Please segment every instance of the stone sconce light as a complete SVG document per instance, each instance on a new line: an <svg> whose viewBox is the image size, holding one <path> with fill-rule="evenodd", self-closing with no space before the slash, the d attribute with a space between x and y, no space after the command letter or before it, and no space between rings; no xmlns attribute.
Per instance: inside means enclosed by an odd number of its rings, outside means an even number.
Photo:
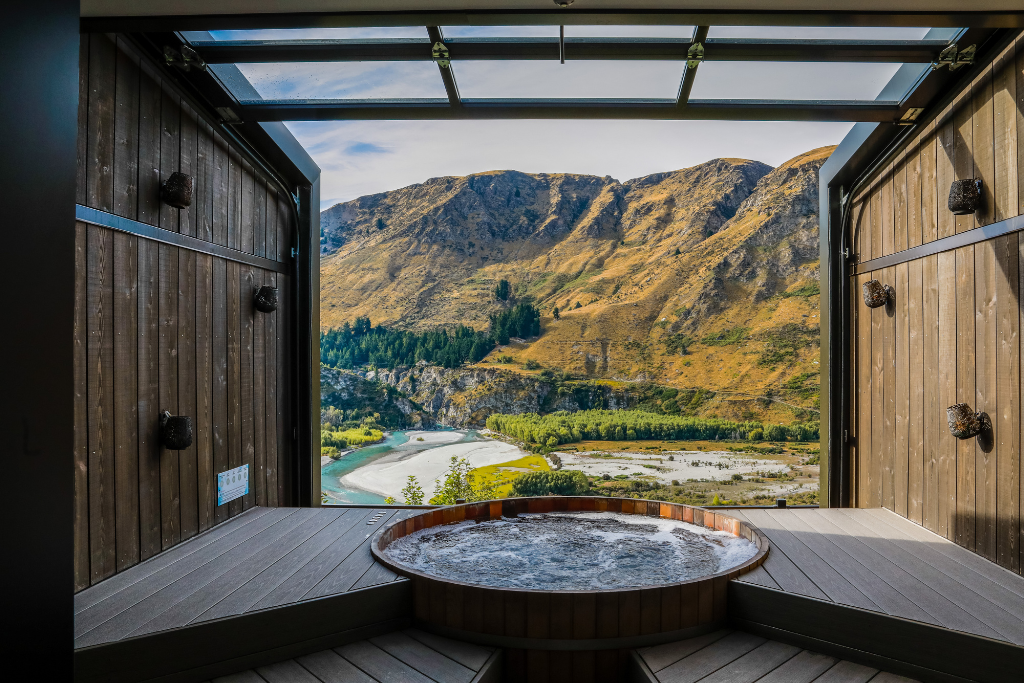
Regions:
<svg viewBox="0 0 1024 683"><path fill-rule="evenodd" d="M161 443L167 450L183 450L189 448L192 443L192 422L189 416L172 416L167 410L160 414L160 437Z"/></svg>
<svg viewBox="0 0 1024 683"><path fill-rule="evenodd" d="M876 308L886 305L895 292L888 284L884 285L877 280L874 279L867 282L863 285L863 296L865 304L870 308Z"/></svg>
<svg viewBox="0 0 1024 683"><path fill-rule="evenodd" d="M955 215L964 215L976 213L980 204L982 183L981 179L965 179L954 181L951 186L948 201L948 208Z"/></svg>

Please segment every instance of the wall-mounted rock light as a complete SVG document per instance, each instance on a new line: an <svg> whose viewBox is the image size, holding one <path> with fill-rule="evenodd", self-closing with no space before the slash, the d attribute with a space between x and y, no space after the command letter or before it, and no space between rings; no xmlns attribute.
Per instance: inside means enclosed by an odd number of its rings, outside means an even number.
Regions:
<svg viewBox="0 0 1024 683"><path fill-rule="evenodd" d="M948 208L955 215L965 215L975 213L978 209L980 204L982 183L981 179L965 179L954 181L951 186L948 201Z"/></svg>
<svg viewBox="0 0 1024 683"><path fill-rule="evenodd" d="M170 206L181 209L189 207L192 201L194 181L193 177L187 174L179 172L175 172L161 185L161 200Z"/></svg>
<svg viewBox="0 0 1024 683"><path fill-rule="evenodd" d="M863 298L866 305L870 308L876 308L886 305L894 293L893 288L886 284L884 285L877 280L873 279L863 284Z"/></svg>
<svg viewBox="0 0 1024 683"><path fill-rule="evenodd" d="M269 285L265 285L258 288L254 296L254 305L257 310L261 312L268 313L274 312L278 307L278 288Z"/></svg>
<svg viewBox="0 0 1024 683"><path fill-rule="evenodd" d="M167 450L183 450L189 448L192 443L192 422L189 416L172 416L167 410L160 414L160 437L161 443Z"/></svg>
<svg viewBox="0 0 1024 683"><path fill-rule="evenodd" d="M967 403L959 403L947 408L947 417L949 430L954 437L962 440L991 433L992 428L991 420L987 413L974 411Z"/></svg>

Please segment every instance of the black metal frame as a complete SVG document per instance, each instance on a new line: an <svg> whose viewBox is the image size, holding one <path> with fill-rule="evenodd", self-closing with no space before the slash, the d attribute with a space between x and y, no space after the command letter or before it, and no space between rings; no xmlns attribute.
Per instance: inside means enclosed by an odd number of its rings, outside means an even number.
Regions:
<svg viewBox="0 0 1024 683"><path fill-rule="evenodd" d="M944 69L931 72L909 95L905 103L923 110L910 127L876 123L857 123L819 171L820 268L821 372L821 506L846 507L852 503L852 460L850 456L848 393L853 381L851 373L849 267L856 257L849 242L844 210L859 185L898 151L900 147L920 126L933 119L985 66L990 59L1013 40L1018 31L970 28L960 38L958 44L976 44L978 48L973 65L953 72ZM897 73L891 85L901 89L908 73Z"/></svg>
<svg viewBox="0 0 1024 683"><path fill-rule="evenodd" d="M226 117L237 122L234 128L257 140L280 120L585 119L642 119L845 121L859 122L821 170L821 295L822 437L822 505L849 505L849 460L845 443L845 398L840 396L849 386L845 359L849 353L847 335L831 333L849 329L843 270L840 187L849 187L898 135L908 133L959 80L977 72L977 68L922 70L917 64L936 58L942 45L978 46L976 62L981 63L994 43L1014 32L996 27L1024 27L1024 12L896 15L881 13L802 15L772 13L634 14L567 13L512 15L508 13L466 16L443 13L292 16L291 24L276 16L232 17L227 24L215 17L203 17L203 27L242 28L330 26L381 26L426 25L429 40L333 41L240 41L220 43L190 33L188 40L210 63L239 59L283 61L305 59L314 51L332 59L435 59L429 50L438 41L448 47L448 59L555 59L578 48L594 59L626 55L633 59L671 58L687 60L677 98L638 100L608 99L570 99L544 100L460 98L452 64L438 64L448 98L429 100L368 100L264 101L234 67L226 64L178 75ZM843 50L859 59L883 61L889 50L900 50L905 63L875 101L692 100L689 96L699 64L708 59L814 60L844 57ZM488 23L551 24L555 15L559 24L628 23L696 23L690 40L655 40L569 39L564 46L557 39L445 39L439 26ZM920 25L925 22L937 26L973 26L962 30L934 29L921 41L787 41L707 40L709 24L800 25ZM300 257L302 288L310 301L296 307L315 321L296 347L303 356L297 377L313 377L317 350L318 316L309 293L316 290L316 269ZM156 53L163 45L182 46L184 34L164 32L143 35ZM312 498L319 485L313 472L298 475ZM196 19L167 19L162 25L188 29ZM316 425L310 425L308 439L300 438L300 449L313 449ZM311 254L318 253L314 239L318 229L301 238ZM118 20L96 20L82 25L120 28ZM127 24L135 29L153 26L150 19L133 19ZM228 69L238 73L230 88L221 79ZM699 42L705 54L693 55L689 50ZM317 213L310 210L301 223L314 221Z"/></svg>

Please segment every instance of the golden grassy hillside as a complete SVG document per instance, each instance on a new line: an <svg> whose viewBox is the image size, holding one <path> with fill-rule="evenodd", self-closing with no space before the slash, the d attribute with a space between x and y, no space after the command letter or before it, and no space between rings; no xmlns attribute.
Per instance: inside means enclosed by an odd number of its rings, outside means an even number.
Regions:
<svg viewBox="0 0 1024 683"><path fill-rule="evenodd" d="M461 322L481 329L500 304L491 293L499 279L509 279L517 298L530 298L543 312L541 337L494 351L484 363L493 363L498 355L512 355L516 367L531 359L547 368L620 381L651 380L684 388L708 388L720 392L715 410L724 417L740 417L752 407L743 395L760 396L772 388L789 403L811 407L817 370L818 274L817 170L834 148L809 151L774 169L758 162L720 158L692 168L622 182L606 177L502 171L443 178L337 205L322 213L321 320L325 328L368 315L374 323L416 330Z"/></svg>

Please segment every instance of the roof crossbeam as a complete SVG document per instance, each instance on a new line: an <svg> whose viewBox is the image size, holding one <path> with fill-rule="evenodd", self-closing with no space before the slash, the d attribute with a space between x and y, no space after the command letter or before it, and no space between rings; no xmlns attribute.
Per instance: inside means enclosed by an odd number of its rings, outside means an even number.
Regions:
<svg viewBox="0 0 1024 683"><path fill-rule="evenodd" d="M940 40L842 40L704 38L700 41L707 61L848 62L928 63L935 61L949 42ZM432 59L431 49L436 40L408 39L391 39L349 40L256 40L191 42L191 47L208 63L262 63L372 61L427 61ZM574 38L565 38L565 44L571 51L573 60L650 60L687 61L695 39L665 38ZM449 50L451 60L556 60L560 58L559 37L546 38L455 38L444 41Z"/></svg>
<svg viewBox="0 0 1024 683"><path fill-rule="evenodd" d="M449 102L450 107L462 107L462 102L458 90L453 70L447 54L444 59L434 59L436 60ZM438 45L445 46L444 39L440 26L428 26L426 27L432 48Z"/></svg>
<svg viewBox="0 0 1024 683"><path fill-rule="evenodd" d="M688 49L687 59L676 100L677 106L686 107L695 81L697 69L705 57L704 48L710 26L697 26L694 33L692 46Z"/></svg>

